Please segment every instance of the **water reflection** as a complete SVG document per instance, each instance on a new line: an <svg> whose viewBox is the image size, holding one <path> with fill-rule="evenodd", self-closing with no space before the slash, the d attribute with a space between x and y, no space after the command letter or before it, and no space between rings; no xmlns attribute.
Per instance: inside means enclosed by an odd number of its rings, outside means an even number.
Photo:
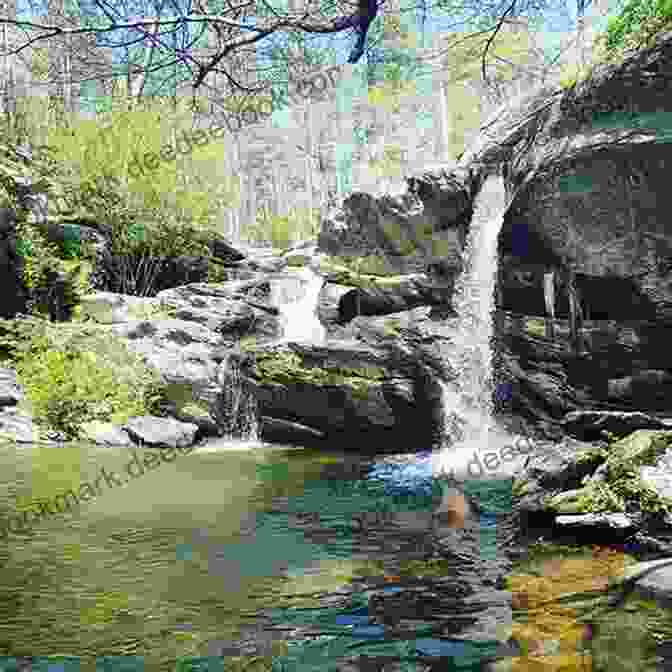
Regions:
<svg viewBox="0 0 672 672"><path fill-rule="evenodd" d="M482 669L496 659L516 655L517 649L508 640L513 628L510 593L500 583L512 566L502 550L511 504L510 482L467 482L463 485L476 513L459 529L446 527L433 515L442 499L442 486L432 478L432 455L371 457L263 447L235 450L220 444L218 449L205 446L98 498L81 509L8 540L0 551L0 653L6 656L71 655L85 667L119 669L119 655L130 668L139 660L144 670L231 669L323 670L386 669ZM23 498L52 496L60 488L86 480L102 465L119 470L129 458L129 449L103 449L80 445L65 448L8 450L0 454L0 507L5 514Z"/></svg>

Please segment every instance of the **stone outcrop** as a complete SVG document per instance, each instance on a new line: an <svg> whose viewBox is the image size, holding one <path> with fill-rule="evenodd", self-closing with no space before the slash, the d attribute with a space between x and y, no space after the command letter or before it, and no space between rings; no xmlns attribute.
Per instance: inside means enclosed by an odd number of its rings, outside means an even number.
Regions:
<svg viewBox="0 0 672 672"><path fill-rule="evenodd" d="M570 440L554 445L539 443L529 463L514 483L514 493L517 498L516 509L523 514L547 514L562 535L570 529L583 536L618 534L620 538L626 538L636 532L646 534L660 532L661 527L669 526L669 513L672 509L670 460L672 455L672 431L640 429L609 443L602 441L590 444Z"/></svg>
<svg viewBox="0 0 672 672"><path fill-rule="evenodd" d="M667 344L672 333L669 327L649 322L640 323L594 322L586 324L581 331L581 352L576 352L571 341L568 322L555 319L553 339L546 336L543 320L501 312L496 315L495 360L494 364L498 382L508 384L511 394L506 400L496 400L496 408L503 414L515 414L526 422L530 432L558 438L571 430L562 422L566 413L585 410L624 413L651 411L664 418L672 416L672 398L669 394L668 372L672 370L672 361ZM590 434L591 438L599 437L599 430Z"/></svg>
<svg viewBox="0 0 672 672"><path fill-rule="evenodd" d="M468 171L442 171L436 174L427 174L409 179L407 191L398 195L384 195L378 198L364 193L355 193L345 200L341 209L333 209L323 221L318 240L318 251L348 259L379 255L388 273L403 274L431 271L453 279L461 269L461 255L472 210L472 200L474 195Z"/></svg>
<svg viewBox="0 0 672 672"><path fill-rule="evenodd" d="M246 385L256 399L261 416L303 425L302 440L361 451L378 450L415 450L430 447L435 439L441 417L440 400L428 389L417 364L412 357L392 353L352 340L333 341L324 346L293 343L255 348L255 352L238 356Z"/></svg>
<svg viewBox="0 0 672 672"><path fill-rule="evenodd" d="M479 183L485 166L503 165L510 204L501 234L502 274L527 263L541 264L549 268L570 268L583 277L586 288L597 279L613 292L603 292L587 301L590 312L605 312L605 299L617 312L609 314L610 319L642 319L642 312L663 322L672 319L672 285L669 279L672 254L672 236L664 214L672 204L666 176L670 155L669 137L672 103L666 94L672 75L672 33L660 35L655 46L630 54L622 63L599 65L588 79L567 90L548 88L531 93L513 107L502 106L482 127L476 143L465 152L459 164ZM615 294L626 287L633 300Z"/></svg>
<svg viewBox="0 0 672 672"><path fill-rule="evenodd" d="M325 284L319 300L318 314L322 322L328 326L346 324L358 316L379 316L406 311L419 306L449 306L452 292L452 285L441 287L434 284L423 273L393 278L374 278L357 286Z"/></svg>
<svg viewBox="0 0 672 672"><path fill-rule="evenodd" d="M648 409L672 417L672 362L668 345L672 320L672 235L666 214L672 205L672 192L668 187L672 99L667 93L672 81L672 33L661 34L653 46L627 55L621 63L598 65L589 78L566 90L552 85L532 91L495 111L455 167L408 180L405 193L378 198L355 193L324 220L318 244L321 251L350 260L380 256L388 273L444 272L451 281L457 276L475 197L488 174L503 172L508 203L500 236L496 300L498 310L496 371L511 386L505 412L521 414L532 428L541 428L546 435L558 437L564 432L559 422L566 412L587 408L629 412ZM320 302L320 317L332 331L354 314L378 314L402 305L373 296L340 278L335 287L328 276ZM544 317L543 275L554 270L557 288L555 338L552 342L514 327L519 315ZM568 340L569 284L573 283L583 320L579 346ZM447 246L436 258L427 238Z"/></svg>

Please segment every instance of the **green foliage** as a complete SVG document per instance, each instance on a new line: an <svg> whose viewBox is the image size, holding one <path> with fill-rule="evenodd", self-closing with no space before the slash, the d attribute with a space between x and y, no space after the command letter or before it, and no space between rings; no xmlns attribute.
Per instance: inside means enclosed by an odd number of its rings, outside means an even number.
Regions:
<svg viewBox="0 0 672 672"><path fill-rule="evenodd" d="M61 325L57 328L41 320L25 320L3 321L4 335L0 343L10 357L17 372L19 382L23 385L31 412L37 421L76 438L80 424L93 420L123 422L132 415L143 415L157 411L157 405L162 397L158 375L147 367L139 357L128 351L123 341L106 332L89 330L80 326L68 329Z"/></svg>
<svg viewBox="0 0 672 672"><path fill-rule="evenodd" d="M484 48L492 33L467 35L463 32L448 33L444 40L446 58L444 65L448 77L446 94L449 120L449 151L451 158L457 158L477 133L482 122L482 99L477 87L471 85L481 80L481 61ZM516 32L504 24L491 44L488 51L487 73L490 81L503 84L515 80L519 66L528 66L531 62L535 49L529 32L525 31ZM486 22L484 14L479 12Z"/></svg>
<svg viewBox="0 0 672 672"><path fill-rule="evenodd" d="M263 243L271 243L272 247L283 249L288 247L296 241L304 239L311 239L317 236L319 228L319 222L315 212L310 212L305 209L294 208L287 217L273 216L267 209L263 208L258 212L257 219L253 225L245 228L241 233L243 238L250 242Z"/></svg>
<svg viewBox="0 0 672 672"><path fill-rule="evenodd" d="M627 0L624 4L619 15L610 19L605 34L607 51L611 53L630 48L636 48L646 45L659 32L672 27L672 0Z"/></svg>
<svg viewBox="0 0 672 672"><path fill-rule="evenodd" d="M672 502L659 496L656 491L646 485L639 476L639 466L654 464L659 456L664 453L672 438L672 433L643 430L639 430L611 444L610 449L598 448L584 451L577 456L577 462L595 461L600 462L606 458L607 472L607 483L588 478L577 499L577 507L579 511L592 512L626 511L630 505L648 513L672 512Z"/></svg>
<svg viewBox="0 0 672 672"><path fill-rule="evenodd" d="M65 303L72 308L78 304L82 295L90 291L88 280L93 264L79 255L90 256L90 250L76 241L66 239L63 246L49 242L38 226L20 220L16 225L17 239L17 253L22 257L22 277L24 285L29 291L28 311L32 313L47 314L47 298L52 288L53 279L57 273L65 273Z"/></svg>
<svg viewBox="0 0 672 672"><path fill-rule="evenodd" d="M64 167L59 177L64 183L63 190L72 218L93 220L106 230L111 240L111 254L119 259L118 272L121 290L140 295L149 293L161 258L187 254L208 256L207 240L218 234L217 227L224 209L235 200L237 188L233 179L226 180L218 169L226 149L221 142L211 142L206 145L192 145L191 151L165 161L169 149L179 149L185 141L182 134L190 125L190 112L165 109L168 103L159 101L142 106L117 106L102 120L79 119L68 124L56 125L49 133L48 143L52 157Z"/></svg>

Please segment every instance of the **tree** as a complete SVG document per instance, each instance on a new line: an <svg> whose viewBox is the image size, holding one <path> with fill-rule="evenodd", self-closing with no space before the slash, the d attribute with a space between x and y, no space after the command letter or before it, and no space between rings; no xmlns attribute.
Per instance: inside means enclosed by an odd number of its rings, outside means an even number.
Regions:
<svg viewBox="0 0 672 672"><path fill-rule="evenodd" d="M151 83L154 88L161 81L173 87L188 80L196 91L210 78L219 77L228 91L261 92L273 80L274 67L263 68L250 57L272 43L275 36L289 36L293 39L353 33L355 40L347 60L356 64L371 45L370 33L378 31L379 18L387 0L339 0L307 4L300 10L275 9L267 0L223 4L223 0L174 0L165 5L157 0L139 0L130 4L124 0L79 0L76 16L67 22L45 11L45 19L21 20L7 16L0 19L0 24L11 24L21 28L26 37L11 53L18 53L31 47L59 41L66 37L94 37L98 47L110 50L115 54L115 64L133 71L141 91ZM517 0L504 4L499 0L433 0L422 0L417 7L414 3L398 11L412 13L419 9L447 14L456 18L456 25L465 24L472 33L477 32L490 36L483 48L482 77L487 80L487 60L491 46L505 19L526 16L536 18L553 3L565 0ZM240 77L242 55L247 67L259 71L253 85Z"/></svg>

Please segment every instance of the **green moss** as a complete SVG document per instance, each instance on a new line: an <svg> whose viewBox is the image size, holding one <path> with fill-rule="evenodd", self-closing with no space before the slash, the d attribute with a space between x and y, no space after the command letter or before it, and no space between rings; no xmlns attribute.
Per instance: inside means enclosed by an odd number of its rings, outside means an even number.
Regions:
<svg viewBox="0 0 672 672"><path fill-rule="evenodd" d="M525 495L529 492L531 484L530 481L523 479L515 479L512 486L512 497L519 498Z"/></svg>
<svg viewBox="0 0 672 672"><path fill-rule="evenodd" d="M574 457L574 461L579 465L588 464L594 464L598 465L603 463L607 459L609 452L607 449L599 446L595 446L577 451Z"/></svg>
<svg viewBox="0 0 672 672"><path fill-rule="evenodd" d="M210 412L206 407L193 402L184 405L178 412L182 415L184 415L196 418L210 418Z"/></svg>
<svg viewBox="0 0 672 672"><path fill-rule="evenodd" d="M396 279L396 271L392 270L381 255L369 255L361 257L321 257L319 263L319 267L322 272L331 276L331 280L340 284L351 284L359 287L362 283L383 282L388 278Z"/></svg>
<svg viewBox="0 0 672 672"><path fill-rule="evenodd" d="M129 304L128 311L130 318L142 320L150 320L169 319L174 316L174 310L172 310L156 303L143 302L138 304Z"/></svg>
<svg viewBox="0 0 672 672"><path fill-rule="evenodd" d="M628 476L641 466L654 464L657 458L664 454L667 448L672 442L672 432L668 431L644 430L639 430L611 444L607 461L609 478L616 479Z"/></svg>
<svg viewBox="0 0 672 672"><path fill-rule="evenodd" d="M545 329L545 325L543 320L531 318L532 319L526 319L525 324L525 330L530 334L537 337L544 337L546 333Z"/></svg>
<svg viewBox="0 0 672 672"><path fill-rule="evenodd" d="M663 498L654 490L646 485L639 477L639 466L654 464L658 456L662 454L672 440L672 433L647 430L640 430L610 445L610 449L598 448L582 451L577 461L602 460L607 455L607 482L588 479L584 487L573 494L563 493L547 500L547 507L561 513L582 513L623 512L633 507L647 513L657 513L672 512L672 501Z"/></svg>
<svg viewBox="0 0 672 672"><path fill-rule="evenodd" d="M302 358L294 352L281 352L277 353L256 353L255 374L260 381L284 384L302 384L322 386L332 385L337 386L348 385L352 390L353 396L360 398L367 398L371 385L385 378L385 372L379 367L372 366L359 369L347 367L304 367Z"/></svg>
<svg viewBox="0 0 672 672"><path fill-rule="evenodd" d="M397 337L401 335L400 328L401 330L401 320L397 318L387 318L384 322L383 330L386 335L390 336Z"/></svg>

